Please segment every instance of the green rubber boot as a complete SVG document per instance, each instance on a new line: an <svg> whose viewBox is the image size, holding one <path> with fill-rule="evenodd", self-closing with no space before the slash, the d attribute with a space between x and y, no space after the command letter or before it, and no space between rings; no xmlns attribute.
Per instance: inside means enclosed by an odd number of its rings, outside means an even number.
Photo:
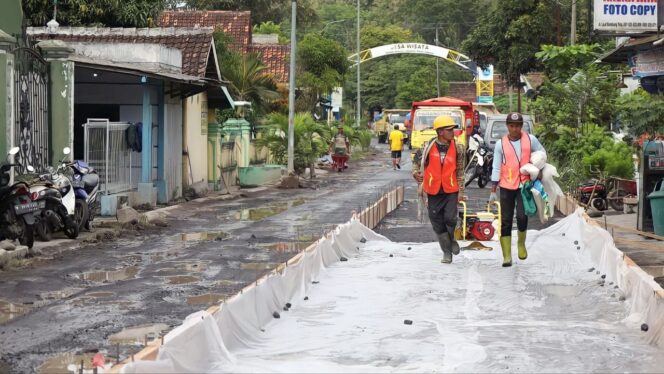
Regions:
<svg viewBox="0 0 664 374"><path fill-rule="evenodd" d="M527 251L525 246L526 236L526 231L518 231L518 259L523 260L527 259Z"/></svg>
<svg viewBox="0 0 664 374"><path fill-rule="evenodd" d="M501 236L500 238L500 242L503 255L503 262L502 266L504 267L508 267L512 266L511 247L511 236Z"/></svg>

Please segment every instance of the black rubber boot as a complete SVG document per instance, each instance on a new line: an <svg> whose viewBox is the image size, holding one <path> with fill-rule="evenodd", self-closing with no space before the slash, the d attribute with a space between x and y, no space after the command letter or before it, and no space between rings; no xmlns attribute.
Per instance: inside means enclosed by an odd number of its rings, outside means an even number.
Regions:
<svg viewBox="0 0 664 374"><path fill-rule="evenodd" d="M452 263L452 261L453 255L452 257L451 241L449 236L448 233L443 233L441 234L437 234L438 239L440 247L443 252L443 259L440 261L443 263Z"/></svg>
<svg viewBox="0 0 664 374"><path fill-rule="evenodd" d="M450 238L451 244L451 251L453 255L458 255L460 252L460 247L454 236L455 228L456 227L450 226L446 226L447 228L447 232Z"/></svg>

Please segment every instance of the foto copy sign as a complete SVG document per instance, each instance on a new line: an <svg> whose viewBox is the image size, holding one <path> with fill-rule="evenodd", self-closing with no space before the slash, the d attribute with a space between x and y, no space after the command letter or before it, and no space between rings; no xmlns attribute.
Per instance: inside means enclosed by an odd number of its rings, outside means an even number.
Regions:
<svg viewBox="0 0 664 374"><path fill-rule="evenodd" d="M658 20L658 0L594 0L594 29L601 31L624 32L635 32L656 31Z"/></svg>

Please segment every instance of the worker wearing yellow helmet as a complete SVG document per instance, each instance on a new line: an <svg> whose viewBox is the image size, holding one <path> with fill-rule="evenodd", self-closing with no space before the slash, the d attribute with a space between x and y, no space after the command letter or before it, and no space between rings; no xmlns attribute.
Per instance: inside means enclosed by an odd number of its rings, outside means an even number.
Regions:
<svg viewBox="0 0 664 374"><path fill-rule="evenodd" d="M443 254L442 263L451 263L453 256L459 254L460 248L454 237L458 213L456 204L463 198L464 178L464 150L462 145L456 143L454 139L455 122L452 117L444 115L438 117L434 120L433 127L436 132L437 136L423 145L422 149L417 151L413 164L413 178L421 184L420 194L425 194L428 200L428 213L433 230L436 235Z"/></svg>

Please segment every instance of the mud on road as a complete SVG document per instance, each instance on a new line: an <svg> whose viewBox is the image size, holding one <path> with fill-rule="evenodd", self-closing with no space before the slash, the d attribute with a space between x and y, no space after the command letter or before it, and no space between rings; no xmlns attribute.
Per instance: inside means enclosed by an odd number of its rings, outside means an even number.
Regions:
<svg viewBox="0 0 664 374"><path fill-rule="evenodd" d="M66 364L85 362L98 350L112 361L125 359L142 348L146 341L155 339L180 323L187 315L212 305L235 293L318 238L325 231L350 219L352 211L362 209L394 185L412 182L408 168L393 172L387 147L381 145L361 161L351 161L349 168L342 173L321 171L311 187L285 191L274 186L239 191L232 200L220 195L191 201L168 210L167 227L140 225L105 231L103 235L84 241L63 241L57 246L44 249L40 255L0 271L0 371L21 372L66 372Z"/></svg>

